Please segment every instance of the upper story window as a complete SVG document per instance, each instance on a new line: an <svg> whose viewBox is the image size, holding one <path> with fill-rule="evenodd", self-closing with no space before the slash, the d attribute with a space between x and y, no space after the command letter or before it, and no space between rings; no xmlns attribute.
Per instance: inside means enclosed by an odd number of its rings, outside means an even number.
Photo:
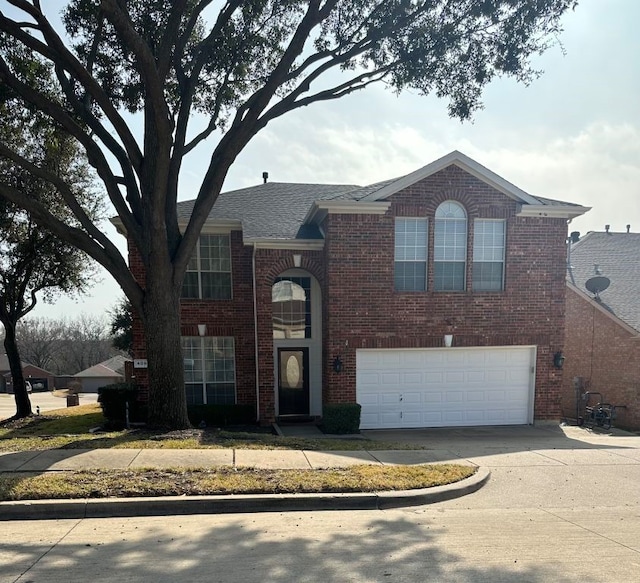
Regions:
<svg viewBox="0 0 640 583"><path fill-rule="evenodd" d="M483 220L477 219L474 224L473 259L473 291L502 291L504 287L505 236L505 222L501 220Z"/></svg>
<svg viewBox="0 0 640 583"><path fill-rule="evenodd" d="M434 234L434 290L439 291L465 291L467 243L467 216L464 208L458 203L451 201L446 201L436 208Z"/></svg>
<svg viewBox="0 0 640 583"><path fill-rule="evenodd" d="M277 279L272 288L272 319L273 337L278 339L299 338L311 338L311 279L307 277L282 277Z"/></svg>
<svg viewBox="0 0 640 583"><path fill-rule="evenodd" d="M231 262L230 239L228 235L222 235L202 234L199 239L196 249L188 265L182 288L182 298L197 299L230 299L232 294L231 275Z"/></svg>
<svg viewBox="0 0 640 583"><path fill-rule="evenodd" d="M394 286L397 291L426 291L427 280L426 276L427 270L427 246L428 224L426 218L395 218L395 250L394 273Z"/></svg>

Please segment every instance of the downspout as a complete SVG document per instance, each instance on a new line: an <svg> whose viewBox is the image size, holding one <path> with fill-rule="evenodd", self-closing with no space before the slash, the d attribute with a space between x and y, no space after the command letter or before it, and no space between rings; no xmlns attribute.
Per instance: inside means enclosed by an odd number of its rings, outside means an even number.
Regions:
<svg viewBox="0 0 640 583"><path fill-rule="evenodd" d="M253 243L252 264L253 301L254 319L254 337L255 367L256 389L256 422L260 423L260 396L259 391L260 387L259 380L258 335L257 299L256 278L256 242Z"/></svg>

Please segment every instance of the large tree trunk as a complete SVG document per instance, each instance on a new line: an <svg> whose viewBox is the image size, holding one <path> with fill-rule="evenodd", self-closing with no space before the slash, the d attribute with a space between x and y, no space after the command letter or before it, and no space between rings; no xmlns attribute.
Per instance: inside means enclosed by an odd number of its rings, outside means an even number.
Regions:
<svg viewBox="0 0 640 583"><path fill-rule="evenodd" d="M190 427L187 411L184 384L184 365L182 353L179 308L179 293L175 293L169 284L150 281L156 278L147 278L147 284L142 315L147 352L149 388L149 425L174 429L182 429Z"/></svg>
<svg viewBox="0 0 640 583"><path fill-rule="evenodd" d="M14 418L18 419L30 416L32 412L31 404L26 387L21 364L19 352L16 341L15 330L15 323L3 321L5 331L4 346L10 368L16 405L16 413Z"/></svg>

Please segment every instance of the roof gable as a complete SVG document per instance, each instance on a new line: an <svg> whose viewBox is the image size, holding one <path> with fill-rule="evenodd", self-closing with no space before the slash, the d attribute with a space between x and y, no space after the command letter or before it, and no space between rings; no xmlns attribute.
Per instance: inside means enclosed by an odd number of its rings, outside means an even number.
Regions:
<svg viewBox="0 0 640 583"><path fill-rule="evenodd" d="M438 172L451 165L455 165L501 192L516 201L524 204L537 205L540 201L467 156L456 150L411 173L387 183L383 187L368 194L362 200L376 201L384 199Z"/></svg>

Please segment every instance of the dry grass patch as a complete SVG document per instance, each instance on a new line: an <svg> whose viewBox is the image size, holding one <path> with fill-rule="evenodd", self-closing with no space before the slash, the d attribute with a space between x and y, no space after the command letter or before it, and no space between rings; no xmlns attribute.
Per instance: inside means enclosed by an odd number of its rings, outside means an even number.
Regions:
<svg viewBox="0 0 640 583"><path fill-rule="evenodd" d="M243 432L212 428L165 432L136 429L101 433L90 433L92 429L99 427L105 421L98 403L46 412L42 415L6 423L0 427L0 451L32 451L54 449L102 449L119 448L142 449L271 449L324 451L339 450L343 451L409 449L422 449L422 447L411 444L360 439L340 439L326 438L310 439L279 436L259 430Z"/></svg>
<svg viewBox="0 0 640 583"><path fill-rule="evenodd" d="M317 470L270 470L246 468L240 469L227 468L205 469L131 470L123 471L103 470L41 474L33 477L0 477L0 500L7 501L45 499L94 498L152 496L297 493L375 492L427 488L457 482L475 473L475 468L455 465L403 466L382 466L363 465L346 468Z"/></svg>

